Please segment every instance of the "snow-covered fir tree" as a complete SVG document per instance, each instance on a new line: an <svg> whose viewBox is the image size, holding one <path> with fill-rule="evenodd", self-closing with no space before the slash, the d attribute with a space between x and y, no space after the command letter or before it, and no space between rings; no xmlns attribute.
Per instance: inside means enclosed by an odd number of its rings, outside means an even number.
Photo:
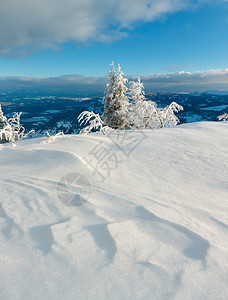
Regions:
<svg viewBox="0 0 228 300"><path fill-rule="evenodd" d="M140 79L139 75L137 78L137 81L131 81L129 82L130 86L129 89L129 93L132 103L135 104L139 101L144 101L145 99L145 95L144 86Z"/></svg>
<svg viewBox="0 0 228 300"><path fill-rule="evenodd" d="M129 120L132 127L134 129L156 128L157 127L157 123L159 123L157 113L157 108L156 103L150 100L146 100L144 88L143 84L141 81L139 76L138 75L137 81L131 81L130 83L129 94L131 102L129 110ZM156 123L156 125L152 126L151 127L151 122Z"/></svg>
<svg viewBox="0 0 228 300"><path fill-rule="evenodd" d="M109 121L110 114L109 111L110 103L112 102L114 95L114 89L116 81L116 73L114 65L114 63L113 61L110 65L111 67L108 74L109 81L106 86L105 95L103 102L104 106L104 111L102 117L103 121L106 123L110 122Z"/></svg>
<svg viewBox="0 0 228 300"><path fill-rule="evenodd" d="M0 143L4 143L9 142L13 140L12 132L12 128L10 124L8 123L7 119L3 114L1 107L1 104L0 107Z"/></svg>
<svg viewBox="0 0 228 300"><path fill-rule="evenodd" d="M4 117L1 107L1 104L0 106L0 130L2 130L6 127L7 123L7 121L6 117Z"/></svg>
<svg viewBox="0 0 228 300"><path fill-rule="evenodd" d="M127 95L126 96L127 91L126 82L127 84L127 79L123 77L123 73L119 64L118 65L118 72L116 76L115 73L114 64L112 63L109 75L110 80L107 86L105 94L104 105L104 111L103 116L104 124L114 129L125 129L129 128L129 112L128 114L129 103Z"/></svg>

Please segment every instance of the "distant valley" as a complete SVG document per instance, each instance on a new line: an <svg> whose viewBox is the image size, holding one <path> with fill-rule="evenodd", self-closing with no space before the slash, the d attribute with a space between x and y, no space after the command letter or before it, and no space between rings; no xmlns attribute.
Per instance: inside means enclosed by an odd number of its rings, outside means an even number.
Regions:
<svg viewBox="0 0 228 300"><path fill-rule="evenodd" d="M33 137L37 137L45 135L47 131L52 134L62 131L66 134L79 133L80 129L77 118L80 113L85 110L93 111L101 114L103 110L103 95L94 96L80 95L74 96L50 95L50 93L40 95L33 92L24 94L21 92L9 92L0 93L0 104L2 105L2 109L6 117L11 117L14 112L22 112L21 120L21 124L28 130L34 129L36 131ZM188 123L202 121L217 121L217 117L222 114L228 112L228 95L217 95L205 93L193 93L189 94L183 93L147 93L146 95L147 99L155 101L159 107L163 107L174 101L183 106L184 110L177 115L180 120L180 123Z"/></svg>

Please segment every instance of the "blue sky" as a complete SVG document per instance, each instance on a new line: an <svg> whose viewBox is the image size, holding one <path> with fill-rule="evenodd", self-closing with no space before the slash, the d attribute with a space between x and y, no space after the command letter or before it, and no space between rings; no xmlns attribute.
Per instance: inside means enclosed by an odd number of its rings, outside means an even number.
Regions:
<svg viewBox="0 0 228 300"><path fill-rule="evenodd" d="M182 71L194 73L198 71L207 71L211 69L228 69L228 1L186 0L141 0L141 2L134 0L113 1L109 0L84 0L83 4L78 0L65 0L65 7L60 5L60 0L40 0L39 6L31 1L29 7L27 0L20 0L20 9L13 0L7 0L9 7L0 3L0 76L52 77L71 74L80 74L86 76L103 76L107 74L110 62L120 63L125 74L130 75L146 75L176 73ZM32 11L36 15L27 17Z"/></svg>

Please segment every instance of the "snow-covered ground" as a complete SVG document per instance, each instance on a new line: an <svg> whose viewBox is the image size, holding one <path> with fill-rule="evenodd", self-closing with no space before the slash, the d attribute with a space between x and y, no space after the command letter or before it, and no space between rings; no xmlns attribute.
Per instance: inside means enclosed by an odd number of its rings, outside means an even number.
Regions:
<svg viewBox="0 0 228 300"><path fill-rule="evenodd" d="M5 300L10 299L175 299L228 299L228 122L202 122L191 124L186 124L172 128L147 131L121 133L111 137L96 135L83 136L71 135L55 139L53 143L41 143L45 138L21 141L13 144L0 145L0 298Z"/></svg>

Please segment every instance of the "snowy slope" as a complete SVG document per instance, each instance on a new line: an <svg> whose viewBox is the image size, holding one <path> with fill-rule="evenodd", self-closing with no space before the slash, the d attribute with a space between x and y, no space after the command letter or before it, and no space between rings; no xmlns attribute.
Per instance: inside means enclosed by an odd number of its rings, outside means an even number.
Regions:
<svg viewBox="0 0 228 300"><path fill-rule="evenodd" d="M227 136L228 122L202 122L152 131L135 132L124 136L122 132L118 139L95 135L85 136L71 135L60 138L49 144L40 144L45 139L34 139L0 146L0 299L9 299L214 299L228 299L228 140ZM76 185L68 184L70 195L83 195L86 201L82 203L79 197L67 206L65 200L66 192L58 182L67 177L69 173L81 173L90 184L78 190ZM99 171L104 173L99 175L93 166L86 166L90 160L94 163L96 151L99 147L106 150L107 161ZM107 160L110 168L111 162L113 170L108 169ZM116 164L116 157L120 162Z"/></svg>

